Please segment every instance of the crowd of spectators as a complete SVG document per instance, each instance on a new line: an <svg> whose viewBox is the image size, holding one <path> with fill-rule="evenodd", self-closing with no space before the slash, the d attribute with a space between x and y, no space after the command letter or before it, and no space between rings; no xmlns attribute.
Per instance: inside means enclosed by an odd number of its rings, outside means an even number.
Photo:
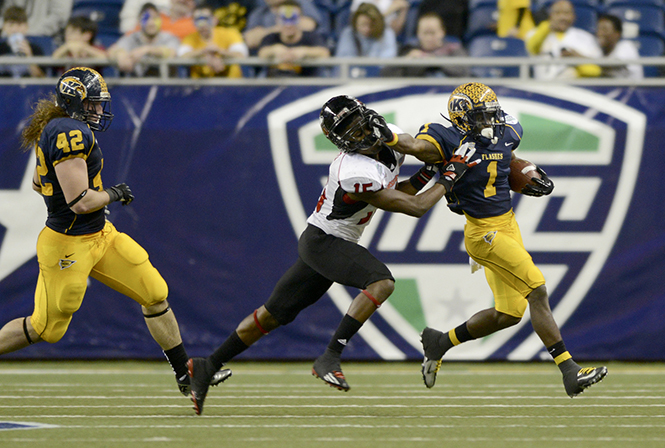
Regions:
<svg viewBox="0 0 665 448"><path fill-rule="evenodd" d="M107 76L162 76L160 61L186 57L189 61L181 68L171 63L169 76L208 77L262 77L337 76L339 70L308 65L307 60L339 57L400 58L432 61L430 65L388 65L380 67L352 66L351 76L420 77L462 77L472 74L469 66L446 64L445 58L467 56L470 38L467 26L474 1L444 0L319 0L107 0L99 0L99 4L116 6L117 20L110 31L107 19L89 8L77 9L77 0L3 0L1 4L2 37L0 41L0 56L49 56L55 59L65 59L62 66L26 64L0 64L0 77L32 77L57 76L79 59L99 59L99 69ZM604 58L633 60L641 56L635 41L622 38L623 23L619 17L599 11L594 33L574 26L576 18L575 4L568 0L539 1L523 0L499 0L485 3L496 10L495 19L482 31L501 39L520 39L527 54L535 58L561 59L561 64L534 64L531 75L538 79L589 77L620 77L638 79L643 76L641 65L611 66L566 63L566 58ZM270 60L270 64L260 68L227 63L228 58L242 58L253 55Z"/></svg>

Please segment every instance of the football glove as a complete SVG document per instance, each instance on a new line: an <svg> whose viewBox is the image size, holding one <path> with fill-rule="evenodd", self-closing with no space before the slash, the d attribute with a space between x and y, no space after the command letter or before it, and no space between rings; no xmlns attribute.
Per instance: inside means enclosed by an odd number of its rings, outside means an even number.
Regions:
<svg viewBox="0 0 665 448"><path fill-rule="evenodd" d="M469 160L475 152L475 143L465 143L456 150L450 160L444 163L438 165L439 167L440 176L437 182L443 185L446 189L446 193L450 192L455 184L469 168L476 165L480 162L479 158L469 162Z"/></svg>
<svg viewBox="0 0 665 448"><path fill-rule="evenodd" d="M392 132L388 126L383 116L379 114L375 111L371 109L367 109L366 113L368 117L370 125L372 127L373 135L378 139L389 146L393 146L397 143L398 139L397 135Z"/></svg>
<svg viewBox="0 0 665 448"><path fill-rule="evenodd" d="M108 193L110 198L110 202L121 201L123 206L129 204L133 201L134 197L129 187L124 183L122 183L108 188L104 190Z"/></svg>
<svg viewBox="0 0 665 448"><path fill-rule="evenodd" d="M540 174L541 178L531 178L535 185L527 184L521 191L522 194L530 196L538 197L548 195L552 192L554 188L554 184L544 171L540 167L536 166L536 171Z"/></svg>
<svg viewBox="0 0 665 448"><path fill-rule="evenodd" d="M433 164L425 164L419 171L410 177L409 181L414 188L418 191L425 187L435 174L438 170L437 166Z"/></svg>

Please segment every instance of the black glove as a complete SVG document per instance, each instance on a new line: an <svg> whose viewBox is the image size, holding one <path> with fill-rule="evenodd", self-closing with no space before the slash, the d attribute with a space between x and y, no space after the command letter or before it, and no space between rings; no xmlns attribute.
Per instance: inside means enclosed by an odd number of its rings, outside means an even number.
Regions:
<svg viewBox="0 0 665 448"><path fill-rule="evenodd" d="M123 205L128 205L133 201L134 197L129 187L124 183L113 186L103 190L107 192L110 198L110 202L121 201Z"/></svg>
<svg viewBox="0 0 665 448"><path fill-rule="evenodd" d="M412 186L418 191L425 187L435 174L438 170L438 166L431 164L425 164L418 172L411 176L409 180Z"/></svg>
<svg viewBox="0 0 665 448"><path fill-rule="evenodd" d="M366 113L369 120L369 123L372 128L373 134L375 137L387 145L392 146L397 143L397 135L392 132L388 126L383 116L379 114L375 111L371 109L367 109L365 113Z"/></svg>
<svg viewBox="0 0 665 448"><path fill-rule="evenodd" d="M540 167L536 166L536 171L540 174L541 178L532 178L533 182L537 185L533 185L527 184L520 192L525 195L537 197L548 195L552 192L554 188L554 184L544 171Z"/></svg>
<svg viewBox="0 0 665 448"><path fill-rule="evenodd" d="M451 159L444 163L438 165L440 174L440 176L437 182L443 185L446 189L446 193L450 193L454 185L470 167L474 166L480 162L480 158L470 162L469 159L475 152L475 144L465 143L456 150Z"/></svg>

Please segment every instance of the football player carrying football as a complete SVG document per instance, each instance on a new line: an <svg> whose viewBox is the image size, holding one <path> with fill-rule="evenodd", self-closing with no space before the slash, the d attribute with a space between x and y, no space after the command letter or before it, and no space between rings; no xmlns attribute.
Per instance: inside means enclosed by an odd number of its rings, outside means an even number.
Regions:
<svg viewBox="0 0 665 448"><path fill-rule="evenodd" d="M301 236L298 245L299 258L277 283L271 295L265 303L244 319L220 347L207 358L193 358L188 362L195 413L201 414L212 374L273 329L291 323L302 310L318 301L335 282L360 289L338 327L324 353L314 362L312 374L339 390L348 391L350 387L341 370L341 354L347 343L381 304L390 296L394 289L394 279L389 269L357 242L377 209L420 217L439 201L477 160L472 159L474 148L464 147L449 155L445 168L431 188L417 195L436 173L437 168L427 164L407 180L398 183L398 174L405 155L396 152L380 140L381 136L371 123L377 114L355 98L339 95L326 102L320 113L320 123L325 136L341 150L330 166L328 180ZM382 123L395 134L403 133L396 126Z"/></svg>
<svg viewBox="0 0 665 448"><path fill-rule="evenodd" d="M474 82L461 85L454 90L448 101L448 111L452 127L432 123L424 124L414 138L407 134L395 134L381 117L374 117L375 125L381 130L384 140L393 150L406 154L410 154L427 163L434 163L450 158L459 147L473 148L480 159L479 165L465 175L447 197L451 210L464 215L466 219L464 234L466 250L474 262L485 267L486 278L494 296L495 306L477 313L464 323L446 333L426 327L421 334L424 353L422 373L427 388L433 387L444 355L449 349L466 341L483 337L518 323L529 305L532 326L562 372L565 391L571 397L578 395L591 385L602 380L607 374L606 367L582 368L573 360L566 348L550 308L544 277L524 247L512 207L509 183L510 161L522 138L522 128L517 119L505 113L501 108L493 90L484 84ZM539 196L551 194L554 186L543 170L538 169L542 179L534 179L535 183L522 191L524 195Z"/></svg>
<svg viewBox="0 0 665 448"><path fill-rule="evenodd" d="M42 341L55 343L63 337L74 314L82 304L89 276L126 295L142 305L143 314L150 333L163 350L175 373L178 387L184 395L189 396L189 380L186 365L188 359L176 319L167 302L168 288L163 278L150 262L146 251L127 234L118 232L105 216L105 207L116 200L127 206L134 198L131 189L124 183L104 189L101 176L103 157L94 131L105 131L114 117L110 111L111 97L104 78L92 68L78 67L66 71L57 82L55 94L38 102L28 125L23 132L23 147L35 151L36 167L33 176L33 189L43 196L48 212L46 227L41 231L37 243L39 275L34 298L35 306L31 316L14 319L0 329L0 354L8 353ZM212 381L216 384L228 378L232 372L227 370L216 374Z"/></svg>

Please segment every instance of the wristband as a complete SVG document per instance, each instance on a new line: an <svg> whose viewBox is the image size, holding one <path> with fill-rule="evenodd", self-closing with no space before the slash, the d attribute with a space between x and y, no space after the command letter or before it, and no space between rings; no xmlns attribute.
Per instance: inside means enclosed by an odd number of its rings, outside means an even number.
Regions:
<svg viewBox="0 0 665 448"><path fill-rule="evenodd" d="M422 190L432 178L435 172L427 168L427 166L423 166L419 171L409 178L410 184L418 191Z"/></svg>
<svg viewBox="0 0 665 448"><path fill-rule="evenodd" d="M399 139L397 134L395 133L393 133L393 138L392 140L388 142L384 142L385 144L389 146L393 146L397 144Z"/></svg>

